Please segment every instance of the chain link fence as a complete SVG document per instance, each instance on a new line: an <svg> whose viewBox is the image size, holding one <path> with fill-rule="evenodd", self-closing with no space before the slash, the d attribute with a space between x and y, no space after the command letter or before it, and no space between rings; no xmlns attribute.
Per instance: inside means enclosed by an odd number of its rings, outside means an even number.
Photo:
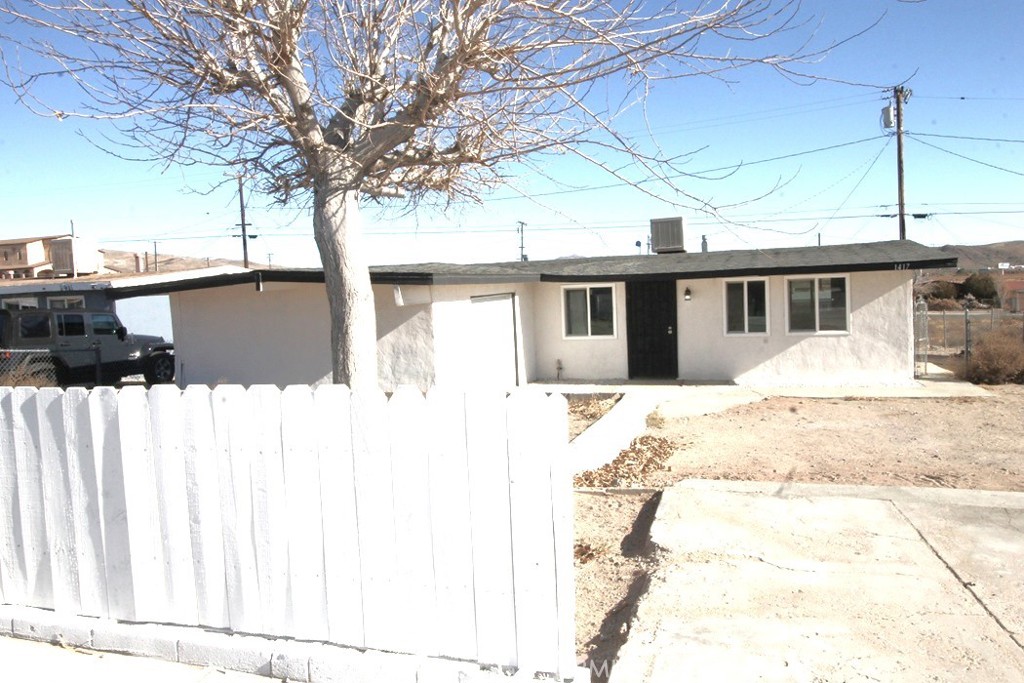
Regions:
<svg viewBox="0 0 1024 683"><path fill-rule="evenodd" d="M977 342L996 329L1017 328L1024 343L1024 314L1010 312L1000 308L945 311L929 311L925 300L921 299L915 303L914 325L915 333L915 375L919 377L927 375L929 363L939 364L952 371L969 366L972 350Z"/></svg>
<svg viewBox="0 0 1024 683"><path fill-rule="evenodd" d="M52 355L46 350L0 349L0 386L33 386L37 387L58 386L57 370Z"/></svg>

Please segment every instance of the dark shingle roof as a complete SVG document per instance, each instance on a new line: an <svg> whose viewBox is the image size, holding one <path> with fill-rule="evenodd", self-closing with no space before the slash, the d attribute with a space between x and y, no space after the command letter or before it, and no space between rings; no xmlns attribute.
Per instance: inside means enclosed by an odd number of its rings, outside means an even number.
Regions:
<svg viewBox="0 0 1024 683"><path fill-rule="evenodd" d="M813 247L726 251L718 252L576 258L541 261L462 265L437 263L372 267L371 274L375 282L395 282L419 279L425 283L452 284L463 282L484 282L533 281L573 282L610 280L681 279L788 274L955 267L956 260L940 250L904 240L884 242Z"/></svg>
<svg viewBox="0 0 1024 683"><path fill-rule="evenodd" d="M374 266L369 269L374 284L472 284L549 281L554 282L582 282L681 279L896 270L955 267L957 260L940 250L909 241L883 242L832 246L650 255L573 258L540 261L473 264L432 263L405 265ZM156 284L123 287L107 292L113 299L256 282L324 282L323 272L319 269L276 269L224 274Z"/></svg>

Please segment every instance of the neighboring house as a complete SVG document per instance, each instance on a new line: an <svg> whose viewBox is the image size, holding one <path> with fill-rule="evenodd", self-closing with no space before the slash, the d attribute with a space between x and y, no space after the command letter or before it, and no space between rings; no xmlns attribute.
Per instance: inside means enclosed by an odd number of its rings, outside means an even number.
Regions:
<svg viewBox="0 0 1024 683"><path fill-rule="evenodd" d="M221 266L212 268L168 273L113 273L68 277L0 279L0 308L9 310L28 309L85 309L116 312L123 323L133 332L153 334L172 339L169 304L166 296L125 299L112 296L111 292L127 286L141 286L158 284L169 279L179 282L190 277L218 275L228 273L249 273L243 268L230 266ZM119 299L122 305L116 306Z"/></svg>
<svg viewBox="0 0 1024 683"><path fill-rule="evenodd" d="M13 239L0 241L0 279L9 279L47 277L55 275L76 275L80 273L96 273L100 271L102 260L95 243L66 235L47 236Z"/></svg>
<svg viewBox="0 0 1024 683"><path fill-rule="evenodd" d="M619 381L623 380L716 381L750 384L900 384L913 379L912 279L917 269L956 266L956 258L908 240L876 243L803 248L568 259L471 265L427 264L370 268L376 307L380 381L386 389L399 385L508 386L535 381ZM303 384L327 381L330 376L330 325L322 270L261 270L175 279L108 290L111 298L169 294L180 383Z"/></svg>
<svg viewBox="0 0 1024 683"><path fill-rule="evenodd" d="M1024 312L1024 279L1015 279L1012 275L1007 275L1002 279L1000 300L1004 309L1012 313L1020 313Z"/></svg>

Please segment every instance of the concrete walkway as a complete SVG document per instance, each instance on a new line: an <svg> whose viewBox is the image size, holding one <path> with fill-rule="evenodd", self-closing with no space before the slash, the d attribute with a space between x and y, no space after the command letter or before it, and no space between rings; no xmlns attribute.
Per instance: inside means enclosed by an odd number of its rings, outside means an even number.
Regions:
<svg viewBox="0 0 1024 683"><path fill-rule="evenodd" d="M651 533L663 559L639 605L628 639L611 668L611 683L655 683L741 681L1024 681L1024 494L962 490L752 483L696 480L678 483L664 493ZM609 413L569 445L576 471L607 463L646 427L647 416L656 409L665 419L693 417L776 396L811 398L939 398L992 396L986 389L941 375L902 386L756 388L720 385L563 385L544 388L568 393L624 393L623 398Z"/></svg>
<svg viewBox="0 0 1024 683"><path fill-rule="evenodd" d="M673 683L680 681L1024 681L1024 494L934 489L692 481L681 482L665 492L650 534L664 554L610 675L612 683Z"/></svg>

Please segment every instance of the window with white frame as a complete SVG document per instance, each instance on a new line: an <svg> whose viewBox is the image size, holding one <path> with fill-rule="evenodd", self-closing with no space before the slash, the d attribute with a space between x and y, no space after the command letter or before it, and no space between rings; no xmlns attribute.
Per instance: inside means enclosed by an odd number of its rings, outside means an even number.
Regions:
<svg viewBox="0 0 1024 683"><path fill-rule="evenodd" d="M0 307L7 310L30 310L39 308L38 307L36 298L6 298L0 303Z"/></svg>
<svg viewBox="0 0 1024 683"><path fill-rule="evenodd" d="M764 334L768 332L767 280L746 280L744 281L730 281L725 283L725 330L727 334Z"/></svg>
<svg viewBox="0 0 1024 683"><path fill-rule="evenodd" d="M85 309L85 301L84 296L65 296L63 297L51 297L47 299L47 304L50 309Z"/></svg>
<svg viewBox="0 0 1024 683"><path fill-rule="evenodd" d="M614 287L610 285L598 285L596 286L568 287L563 288L563 303L564 333L566 337L609 337L615 335L614 307Z"/></svg>
<svg viewBox="0 0 1024 683"><path fill-rule="evenodd" d="M787 311L789 332L796 333L840 332L848 331L848 278L844 276L793 278L787 280Z"/></svg>

